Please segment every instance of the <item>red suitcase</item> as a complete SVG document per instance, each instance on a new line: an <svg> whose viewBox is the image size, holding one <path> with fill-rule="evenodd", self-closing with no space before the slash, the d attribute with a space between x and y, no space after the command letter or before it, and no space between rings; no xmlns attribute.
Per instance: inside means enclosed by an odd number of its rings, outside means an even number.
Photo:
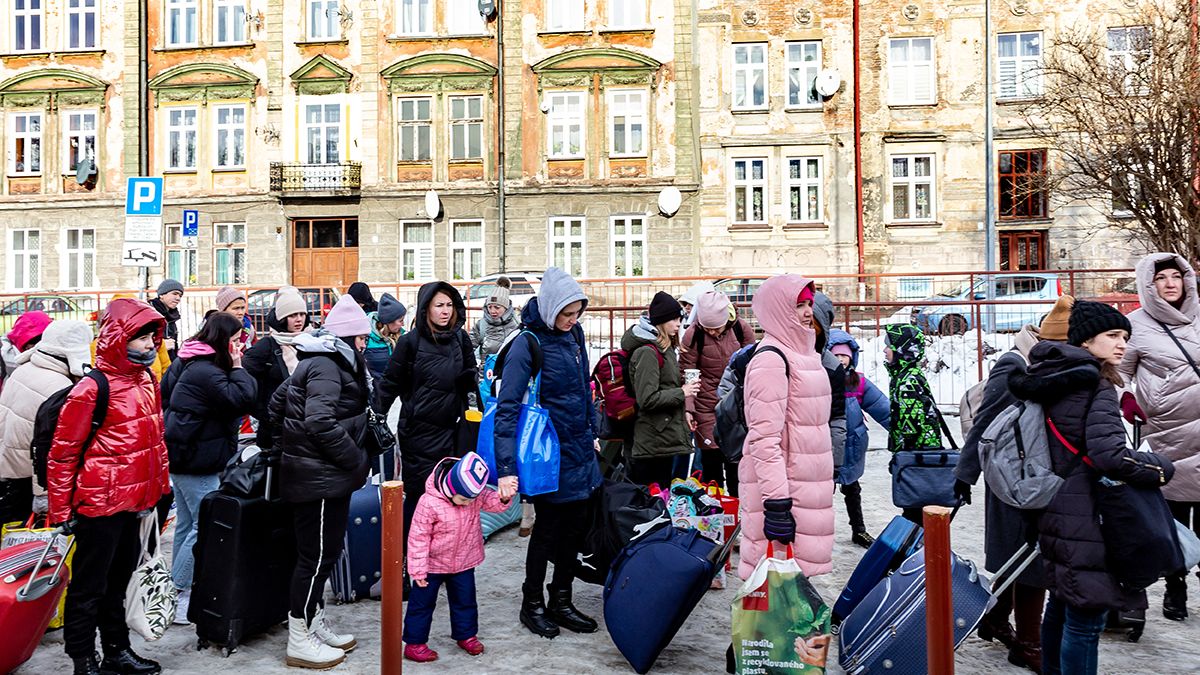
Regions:
<svg viewBox="0 0 1200 675"><path fill-rule="evenodd" d="M0 550L0 673L9 673L29 659L40 642L54 613L60 598L69 582L69 570L62 563L62 558L52 542L28 542Z"/></svg>

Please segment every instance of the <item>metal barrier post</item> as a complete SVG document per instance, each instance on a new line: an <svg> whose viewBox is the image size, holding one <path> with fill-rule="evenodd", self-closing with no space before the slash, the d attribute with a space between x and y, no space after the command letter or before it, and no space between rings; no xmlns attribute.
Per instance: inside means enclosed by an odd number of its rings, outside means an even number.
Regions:
<svg viewBox="0 0 1200 675"><path fill-rule="evenodd" d="M928 675L954 675L954 637L952 595L950 533L951 509L938 506L927 506L923 508L925 560L927 654Z"/></svg>
<svg viewBox="0 0 1200 675"><path fill-rule="evenodd" d="M403 512L404 484L400 481L387 481L381 485L382 527L382 565L381 652L381 675L398 675L402 672L403 654L402 636L403 632L403 585L404 529Z"/></svg>

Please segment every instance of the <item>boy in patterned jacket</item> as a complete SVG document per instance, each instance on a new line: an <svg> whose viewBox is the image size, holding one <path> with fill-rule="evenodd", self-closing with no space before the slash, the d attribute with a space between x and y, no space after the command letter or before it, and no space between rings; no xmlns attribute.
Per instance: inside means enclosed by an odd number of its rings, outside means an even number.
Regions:
<svg viewBox="0 0 1200 675"><path fill-rule="evenodd" d="M939 450L943 447L940 429L940 417L930 385L921 368L925 353L924 335L916 326L909 324L895 324L887 326L885 333L885 366L889 375L890 421L888 448L890 452L932 450ZM918 523L922 523L921 508L904 509L905 517Z"/></svg>

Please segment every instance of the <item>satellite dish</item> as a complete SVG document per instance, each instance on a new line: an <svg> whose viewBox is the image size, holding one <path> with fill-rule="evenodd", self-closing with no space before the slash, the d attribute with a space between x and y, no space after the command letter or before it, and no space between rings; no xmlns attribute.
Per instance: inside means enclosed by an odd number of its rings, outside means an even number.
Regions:
<svg viewBox="0 0 1200 675"><path fill-rule="evenodd" d="M831 97L838 92L841 86L841 80L840 75L836 70L830 69L823 69L818 74L816 78L815 88L820 95L826 98Z"/></svg>
<svg viewBox="0 0 1200 675"><path fill-rule="evenodd" d="M478 9L480 14L485 20L491 17L495 12L496 8L494 0L478 0Z"/></svg>
<svg viewBox="0 0 1200 675"><path fill-rule="evenodd" d="M661 191L658 198L658 204L660 212L668 218L674 216L678 211L681 205L682 200L682 196L679 190L673 186L668 186Z"/></svg>
<svg viewBox="0 0 1200 675"><path fill-rule="evenodd" d="M96 167L94 162L89 158L84 158L77 163L76 178L77 183L81 185L85 184L89 181L90 177L96 174Z"/></svg>
<svg viewBox="0 0 1200 675"><path fill-rule="evenodd" d="M547 114L551 111L552 107L548 97L544 97L540 103L540 109L542 113Z"/></svg>
<svg viewBox="0 0 1200 675"><path fill-rule="evenodd" d="M435 219L441 214L441 203L438 193L434 190L430 190L425 193L424 201L426 214L428 218Z"/></svg>

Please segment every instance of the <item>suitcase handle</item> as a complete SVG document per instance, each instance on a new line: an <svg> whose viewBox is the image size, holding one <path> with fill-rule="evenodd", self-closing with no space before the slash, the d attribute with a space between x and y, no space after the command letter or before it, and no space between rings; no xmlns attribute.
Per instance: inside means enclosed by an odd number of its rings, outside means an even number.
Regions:
<svg viewBox="0 0 1200 675"><path fill-rule="evenodd" d="M46 546L38 560L30 572L30 578L19 594L22 597L27 597L37 576L38 571L45 565L47 557L57 542L58 537L64 531L61 527L52 532ZM66 560L74 543L73 538L68 540L68 550L59 560L51 577L48 583L52 586L56 584L62 568L66 565Z"/></svg>

